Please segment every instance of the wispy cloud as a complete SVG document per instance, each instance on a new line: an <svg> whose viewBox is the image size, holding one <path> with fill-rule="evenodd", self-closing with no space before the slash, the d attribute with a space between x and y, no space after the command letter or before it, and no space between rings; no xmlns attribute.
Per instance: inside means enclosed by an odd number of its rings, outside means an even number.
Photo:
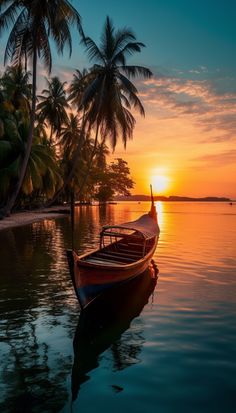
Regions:
<svg viewBox="0 0 236 413"><path fill-rule="evenodd" d="M202 166L207 165L207 167L223 167L229 165L236 164L236 149L232 150L226 151L224 151L221 153L204 155L194 158L193 161L196 161L202 164Z"/></svg>
<svg viewBox="0 0 236 413"><path fill-rule="evenodd" d="M219 79L220 88L217 88L217 83L215 78L213 83L209 80L196 80L177 77L161 76L163 77L155 77L149 80L143 81L140 85L140 96L144 102L145 106L149 107L152 111L156 111L158 119L165 117L173 118L186 117L191 118L192 122L203 131L212 131L212 141L231 140L236 137L236 92L224 91ZM202 70L206 71L207 69L203 67Z"/></svg>

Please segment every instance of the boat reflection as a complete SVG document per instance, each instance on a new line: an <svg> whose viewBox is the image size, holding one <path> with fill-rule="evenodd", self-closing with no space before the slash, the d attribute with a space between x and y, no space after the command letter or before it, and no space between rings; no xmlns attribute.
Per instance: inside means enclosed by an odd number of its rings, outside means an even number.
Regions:
<svg viewBox="0 0 236 413"><path fill-rule="evenodd" d="M155 288L157 280L157 275L158 271L156 266L153 262L145 272L133 279L106 292L90 305L85 310L81 311L73 343L74 349L74 361L72 371L72 400L76 400L81 384L90 379L88 373L99 366L99 355L111 346L113 359L113 369L120 370L139 361L136 355L140 353L144 338L140 339L141 331L134 331L125 338L121 336L129 327L132 320L139 315ZM132 357L132 363L129 361Z"/></svg>

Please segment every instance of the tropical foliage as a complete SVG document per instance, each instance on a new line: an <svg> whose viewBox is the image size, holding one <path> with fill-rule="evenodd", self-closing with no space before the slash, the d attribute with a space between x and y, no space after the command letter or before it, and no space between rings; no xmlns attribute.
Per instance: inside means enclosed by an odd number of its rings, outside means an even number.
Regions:
<svg viewBox="0 0 236 413"><path fill-rule="evenodd" d="M29 133L23 159L20 165L20 170L15 187L10 196L5 207L5 213L8 214L15 202L22 186L30 156L33 141L35 120L37 67L38 58L41 58L49 73L51 72L52 62L51 50L49 38L53 39L56 45L58 53L62 53L65 46L69 47L70 54L72 50L72 41L70 31L70 25L76 23L79 32L83 35L80 16L76 9L72 6L68 0L24 0L20 1L16 0L1 0L0 7L0 36L2 31L11 27L5 51L5 61L10 60L15 65L20 65L23 61L27 69L29 59L32 60L32 90L31 107L29 125Z"/></svg>
<svg viewBox="0 0 236 413"><path fill-rule="evenodd" d="M136 37L132 31L128 29L115 30L111 20L107 17L102 34L100 48L89 36L84 39L86 50L91 61L96 61L91 70L83 78L87 85L82 98L82 103L87 110L87 117L89 124L96 128L96 140L99 130L103 139L109 136L113 150L115 149L119 135L125 147L128 139L132 138L135 120L130 110L133 107L139 111L141 115L144 115L144 109L137 95L138 91L130 79L140 75L148 79L152 74L150 70L141 66L127 65L126 58L136 52L140 52L144 44L136 41Z"/></svg>
<svg viewBox="0 0 236 413"><path fill-rule="evenodd" d="M126 28L116 31L110 18L106 18L99 47L90 37L84 36L79 14L68 0L37 0L17 1L2 0L0 4L0 36L5 29L10 30L5 52L5 61L11 62L0 78L0 206L3 215L14 207L24 207L35 205L43 205L51 199L61 202L68 201L72 193L78 201L96 199L100 202L106 202L118 194L128 195L134 184L127 163L120 158L111 163L106 160L110 152L108 144L113 152L120 138L126 147L128 139L132 138L135 124L132 108L144 116L144 108L138 96L138 92L131 80L138 76L149 78L152 72L145 67L127 64L127 58L134 53L140 52L144 44L136 41L135 33ZM72 52L72 41L70 30L71 24L76 24L86 51L93 64L91 68L75 71L71 82L62 82L57 75L45 80L46 87L36 96L37 66L40 58L50 73L52 65L50 38L55 42L58 53L62 53L66 45ZM30 63L31 73L28 69Z"/></svg>
<svg viewBox="0 0 236 413"><path fill-rule="evenodd" d="M27 169L21 189L21 196L18 202L19 206L24 200L24 205L28 205L37 198L42 203L49 197L53 195L58 187L62 184L62 178L59 170L59 166L55 154L55 150L49 146L47 138L37 126L34 130L34 137ZM14 114L5 112L2 120L3 130L0 141L0 205L4 205L9 195L13 189L18 178L21 163L24 156L25 149L28 136L29 126L29 120L23 118L19 111Z"/></svg>
<svg viewBox="0 0 236 413"><path fill-rule="evenodd" d="M38 118L41 123L46 121L47 125L50 129L50 135L49 140L51 144L54 132L59 137L62 127L62 125L67 123L68 118L67 111L69 105L67 101L65 88L66 82L62 83L58 77L52 77L51 81L46 79L48 89L43 90L41 95L37 96L41 102L37 106Z"/></svg>
<svg viewBox="0 0 236 413"><path fill-rule="evenodd" d="M127 165L127 162L121 159L122 158L117 158L115 161L108 165L99 173L97 181L96 191L94 195L94 198L103 203L113 199L117 195L122 195L126 196L130 195L130 189L132 189L134 185L134 181L130 177L130 171Z"/></svg>

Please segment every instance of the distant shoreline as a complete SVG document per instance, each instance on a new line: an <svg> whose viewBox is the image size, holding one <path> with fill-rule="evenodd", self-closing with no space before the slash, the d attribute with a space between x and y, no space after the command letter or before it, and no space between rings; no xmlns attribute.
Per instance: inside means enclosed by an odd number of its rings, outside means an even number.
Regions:
<svg viewBox="0 0 236 413"><path fill-rule="evenodd" d="M170 197L162 196L154 196L154 200L157 201L167 201L174 202L178 201L191 202L233 202L233 200L229 198L225 197L202 197L196 198L192 197L180 196L168 196ZM150 196L146 195L130 195L132 196L125 197L119 196L114 198L115 201L148 201L150 200Z"/></svg>

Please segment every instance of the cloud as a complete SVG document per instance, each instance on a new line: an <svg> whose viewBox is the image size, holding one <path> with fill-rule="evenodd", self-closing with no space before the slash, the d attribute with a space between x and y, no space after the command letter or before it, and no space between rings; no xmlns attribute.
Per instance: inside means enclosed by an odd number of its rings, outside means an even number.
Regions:
<svg viewBox="0 0 236 413"><path fill-rule="evenodd" d="M222 108L222 111L217 111L211 114L207 114L204 119L201 119L201 125L205 131L209 131L213 129L221 130L225 133L212 137L211 140L215 142L222 142L226 140L230 141L236 138L236 109L228 109Z"/></svg>
<svg viewBox="0 0 236 413"><path fill-rule="evenodd" d="M213 83L210 79L200 80L188 79L175 76L166 76L156 77L139 83L140 96L144 103L145 107L156 113L158 119L168 118L190 118L195 125L204 132L213 132L212 141L231 140L236 137L236 92L229 92L228 87L224 90L223 86L224 83L220 77L218 84L215 78ZM231 85L236 83L236 79L231 80ZM207 69L203 67L202 70L206 71Z"/></svg>
<svg viewBox="0 0 236 413"><path fill-rule="evenodd" d="M224 151L220 153L214 154L208 154L197 157L192 160L195 161L200 162L203 166L207 165L207 167L224 167L228 165L236 164L236 148L232 150Z"/></svg>

